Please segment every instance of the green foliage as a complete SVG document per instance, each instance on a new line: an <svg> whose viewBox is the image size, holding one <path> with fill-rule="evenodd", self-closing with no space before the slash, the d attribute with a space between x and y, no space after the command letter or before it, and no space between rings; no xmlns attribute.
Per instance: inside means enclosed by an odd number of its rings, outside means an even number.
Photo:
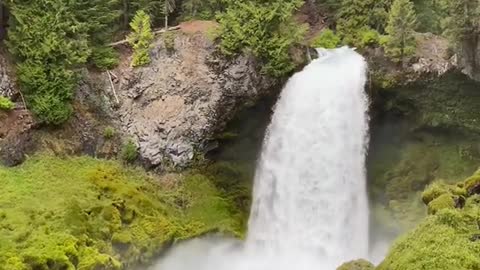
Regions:
<svg viewBox="0 0 480 270"><path fill-rule="evenodd" d="M329 49L336 48L341 43L341 39L331 30L329 29L325 29L327 30L322 31L317 37L312 40L311 46L315 48L325 48Z"/></svg>
<svg viewBox="0 0 480 270"><path fill-rule="evenodd" d="M104 130L103 135L105 139L110 139L114 138L116 134L116 130L112 127L106 127Z"/></svg>
<svg viewBox="0 0 480 270"><path fill-rule="evenodd" d="M445 3L451 0L414 0L415 8L417 15L417 19L418 23L417 26L416 31L421 32L430 32L436 34L440 34L444 31L445 21L447 17L446 8Z"/></svg>
<svg viewBox="0 0 480 270"><path fill-rule="evenodd" d="M72 158L59 158L41 155L36 156L17 168L0 168L0 244L0 269L11 270L39 269L130 269L138 263L144 263L152 259L172 242L187 239L213 231L217 231L236 235L240 234L238 215L233 202L223 196L223 192L218 191L209 178L199 174L173 175L161 179L151 177L141 170L123 168L118 162L98 160L84 157Z"/></svg>
<svg viewBox="0 0 480 270"><path fill-rule="evenodd" d="M389 14L389 18L386 30L388 34L388 41L385 47L386 54L395 61L403 62L405 58L411 56L415 53L416 45L414 34L414 30L416 26L416 16L413 3L409 0L394 0L391 10Z"/></svg>
<svg viewBox="0 0 480 270"><path fill-rule="evenodd" d="M114 68L118 63L118 56L112 48L106 46L118 28L117 23L120 14L119 6L121 0L77 0L70 3L69 8L74 12L77 19L85 28L83 31L88 35L88 45L93 50L89 59L93 64L99 68L104 70Z"/></svg>
<svg viewBox="0 0 480 270"><path fill-rule="evenodd" d="M182 7L184 19L188 20L195 19L200 19L207 20L214 19L217 12L223 11L226 6L226 0L187 0L183 2Z"/></svg>
<svg viewBox="0 0 480 270"><path fill-rule="evenodd" d="M171 31L168 31L164 33L163 37L165 48L170 51L173 51L175 48L175 33Z"/></svg>
<svg viewBox="0 0 480 270"><path fill-rule="evenodd" d="M450 38L453 43L457 45L466 40L474 38L480 33L480 22L478 19L480 16L480 6L477 0L458 0L456 1L445 1L446 8L448 16L445 22L446 33Z"/></svg>
<svg viewBox="0 0 480 270"><path fill-rule="evenodd" d="M298 0L283 1L277 0L264 1L248 0L243 1L233 1L228 7L226 11L218 16L220 27L221 51L226 55L230 56L243 51L251 52L255 56L264 63L263 67L263 71L270 75L279 77L287 74L295 68L289 53L290 49L298 42L302 40L305 31L305 27L299 27L294 21L292 16L293 12L299 8L302 2Z"/></svg>
<svg viewBox="0 0 480 270"><path fill-rule="evenodd" d="M380 36L378 32L369 28L362 28L359 33L360 40L359 41L358 45L362 48L378 45L380 41Z"/></svg>
<svg viewBox="0 0 480 270"><path fill-rule="evenodd" d="M122 146L121 153L121 158L125 161L129 163L131 163L135 161L138 157L138 148L134 141L131 139L130 139Z"/></svg>
<svg viewBox="0 0 480 270"><path fill-rule="evenodd" d="M149 64L151 60L149 55L150 49L151 44L154 38L154 35L151 28L151 23L150 16L146 12L142 11L138 11L130 25L133 31L128 37L128 41L132 46L134 51L133 55L132 64L135 67L144 65Z"/></svg>
<svg viewBox="0 0 480 270"><path fill-rule="evenodd" d="M444 194L440 196L431 201L428 205L428 213L430 214L434 214L443 209L451 209L455 208L455 201L453 197L448 194Z"/></svg>
<svg viewBox="0 0 480 270"><path fill-rule="evenodd" d="M9 30L9 36L8 47L10 51L18 60L18 70L19 82L25 94L30 109L42 120L50 124L60 124L67 120L72 112L69 103L72 97L77 82L73 71L74 67L87 61L90 51L88 44L85 24L80 23L74 13L62 2L56 1L40 0L35 2L25 1L9 2L12 21Z"/></svg>
<svg viewBox="0 0 480 270"><path fill-rule="evenodd" d="M126 5L123 8L123 17L127 16L126 17L127 21L131 21L139 11L145 11L151 18L156 23L163 21L164 11L164 6L165 0L125 0ZM125 28L129 25L124 25Z"/></svg>
<svg viewBox="0 0 480 270"><path fill-rule="evenodd" d="M30 109L44 122L57 125L67 121L72 112L70 102L73 96L77 81L74 69L90 60L101 68L111 68L116 62L112 49L102 47L109 39L113 32L113 23L117 18L117 12L113 9L118 1L114 0L106 1L92 1L88 0L66 2L62 1L41 0L37 1L8 1L8 5L12 16L8 36L8 47L11 53L17 58L19 82L25 94Z"/></svg>
<svg viewBox="0 0 480 270"><path fill-rule="evenodd" d="M362 29L372 29L383 34L388 16L388 11L392 0L343 0L337 14L337 32L342 38L344 43L349 45L358 46L358 45L362 39Z"/></svg>
<svg viewBox="0 0 480 270"><path fill-rule="evenodd" d="M1 110L5 111L9 111L15 108L15 103L14 103L9 99L5 97L1 96L0 97L0 112Z"/></svg>
<svg viewBox="0 0 480 270"><path fill-rule="evenodd" d="M375 268L373 264L365 260L361 259L359 260L353 261L342 264L341 266L336 269L338 270L374 270Z"/></svg>
<svg viewBox="0 0 480 270"><path fill-rule="evenodd" d="M92 53L90 58L92 63L98 68L102 70L109 70L114 68L118 65L119 61L119 55L117 51L116 51L111 47L97 47L93 48Z"/></svg>
<svg viewBox="0 0 480 270"><path fill-rule="evenodd" d="M452 186L444 185L434 185L425 191L424 196L429 197L425 194L438 194L445 192L429 202L429 207L433 207L430 216L423 221L415 230L402 237L396 241L385 260L378 266L378 270L428 269L448 270L452 269L465 270L477 269L480 264L480 257L477 256L480 251L480 243L478 240L478 221L480 218L480 202L478 194L470 194L466 199L465 205L461 204L454 204L459 197L450 191L457 191L464 186L467 181ZM477 173L471 178L480 178Z"/></svg>

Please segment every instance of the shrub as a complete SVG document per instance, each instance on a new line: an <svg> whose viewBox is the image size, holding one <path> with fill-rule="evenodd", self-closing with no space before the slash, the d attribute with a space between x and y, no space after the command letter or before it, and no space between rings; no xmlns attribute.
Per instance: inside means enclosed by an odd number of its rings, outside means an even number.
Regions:
<svg viewBox="0 0 480 270"><path fill-rule="evenodd" d="M359 40L358 44L361 48L365 48L365 47L377 45L380 41L380 34L375 30L368 28L362 28L362 29L359 34Z"/></svg>
<svg viewBox="0 0 480 270"><path fill-rule="evenodd" d="M151 62L150 55L149 53L151 44L154 38L154 35L151 28L151 18L144 10L138 11L130 24L133 31L127 38L129 42L132 46L134 51L133 56L132 62L132 66L136 67L148 64Z"/></svg>
<svg viewBox="0 0 480 270"><path fill-rule="evenodd" d="M9 99L5 97L1 96L0 97L0 110L7 111L8 111L12 110L15 106L15 104Z"/></svg>
<svg viewBox="0 0 480 270"><path fill-rule="evenodd" d="M26 61L18 65L18 76L25 93L29 106L33 113L43 121L49 124L58 125L68 120L73 111L70 102L73 97L76 84L76 76L74 72L61 66L36 63L32 61Z"/></svg>
<svg viewBox="0 0 480 270"><path fill-rule="evenodd" d="M169 175L168 179L175 181L174 185L160 184L164 179L154 175L150 175L142 169L125 168L119 162L101 160L88 157L63 158L43 155L36 155L28 160L18 168L7 168L0 166L1 185L0 196L0 269L5 270L36 269L100 269L117 270L153 260L170 243L199 236L208 232L217 231L238 235L243 234L239 227L241 222L240 211L231 200L206 177L201 175Z"/></svg>
<svg viewBox="0 0 480 270"><path fill-rule="evenodd" d="M328 29L327 29L323 31L317 36L317 37L312 40L311 46L317 48L324 48L331 49L335 48L340 44L341 40L332 30Z"/></svg>
<svg viewBox="0 0 480 270"><path fill-rule="evenodd" d="M171 31L166 31L163 36L165 48L170 51L173 51L175 48L175 33Z"/></svg>
<svg viewBox="0 0 480 270"><path fill-rule="evenodd" d="M279 77L283 76L294 70L295 66L290 55L290 50L294 45L302 40L305 32L306 28L297 24L294 20L292 15L294 11L302 5L302 1L295 0L285 1L272 0L268 1L235 1L230 4L226 11L218 16L218 20L220 24L220 47L222 52L227 56L231 56L244 51L250 52L263 63L263 72L272 76Z"/></svg>
<svg viewBox="0 0 480 270"><path fill-rule="evenodd" d="M119 55L117 51L110 47L97 47L92 50L91 60L94 65L98 68L102 70L109 70L114 68L118 65L119 61Z"/></svg>
<svg viewBox="0 0 480 270"><path fill-rule="evenodd" d="M106 127L104 130L103 135L105 139L112 139L116 134L116 132L114 128L112 127Z"/></svg>
<svg viewBox="0 0 480 270"><path fill-rule="evenodd" d="M138 157L138 150L137 146L133 140L131 139L130 139L123 145L122 149L121 154L122 159L127 162L130 163L134 162Z"/></svg>

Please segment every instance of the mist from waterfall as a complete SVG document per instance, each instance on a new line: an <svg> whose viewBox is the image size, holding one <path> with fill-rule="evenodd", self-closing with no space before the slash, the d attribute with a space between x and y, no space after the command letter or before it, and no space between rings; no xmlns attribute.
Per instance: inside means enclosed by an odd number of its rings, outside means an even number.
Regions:
<svg viewBox="0 0 480 270"><path fill-rule="evenodd" d="M320 58L315 60L291 78L282 92L265 139L255 178L252 207L247 238L245 242L212 237L207 239L197 239L180 245L169 253L154 269L165 270L333 270L342 263L353 259L368 258L369 243L368 224L369 215L366 188L365 158L368 142L368 99L364 90L366 78L366 63L363 57L350 48L345 47L331 50L319 49Z"/></svg>

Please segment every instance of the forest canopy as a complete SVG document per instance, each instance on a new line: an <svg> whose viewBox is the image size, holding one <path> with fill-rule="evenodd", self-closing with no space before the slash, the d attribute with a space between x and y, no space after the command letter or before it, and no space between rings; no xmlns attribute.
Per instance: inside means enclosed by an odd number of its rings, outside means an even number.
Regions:
<svg viewBox="0 0 480 270"><path fill-rule="evenodd" d="M452 48L480 33L478 0L308 0L152 0L79 0L75 1L53 0L5 0L10 19L6 44L16 61L19 82L29 107L39 119L48 124L59 125L68 120L73 111L71 104L78 83L77 69L85 67L107 70L114 68L118 63L118 53L108 44L126 36L138 22L134 21L136 13L143 12L143 25L159 28L192 19L215 20L220 24L220 30L217 34L219 51L228 57L247 52L255 56L261 63L261 71L271 76L282 77L291 73L297 67L290 54L293 48L310 43L306 38L309 29L323 29L311 42L312 46L323 45L329 47L348 45L360 48L383 47L387 55L396 62L405 62L415 51L414 32L430 32L450 38ZM138 65L149 63L149 43L152 38L142 39L141 52L137 52ZM302 14L310 18L302 21ZM145 35L152 35L147 31Z"/></svg>

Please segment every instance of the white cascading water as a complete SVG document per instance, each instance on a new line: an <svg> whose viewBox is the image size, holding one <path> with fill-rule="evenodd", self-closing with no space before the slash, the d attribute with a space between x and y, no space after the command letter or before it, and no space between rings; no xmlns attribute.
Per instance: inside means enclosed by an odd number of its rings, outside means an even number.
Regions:
<svg viewBox="0 0 480 270"><path fill-rule="evenodd" d="M363 57L350 48L345 47L332 50L319 49L320 57L312 62L302 71L294 75L286 85L276 106L272 121L267 133L255 179L254 194L247 239L245 243L236 244L218 239L210 240L198 240L180 247L160 262L156 269L185 270L333 270L342 263L353 259L368 258L368 207L366 189L365 157L368 139L368 99L364 90L366 78L366 63Z"/></svg>

